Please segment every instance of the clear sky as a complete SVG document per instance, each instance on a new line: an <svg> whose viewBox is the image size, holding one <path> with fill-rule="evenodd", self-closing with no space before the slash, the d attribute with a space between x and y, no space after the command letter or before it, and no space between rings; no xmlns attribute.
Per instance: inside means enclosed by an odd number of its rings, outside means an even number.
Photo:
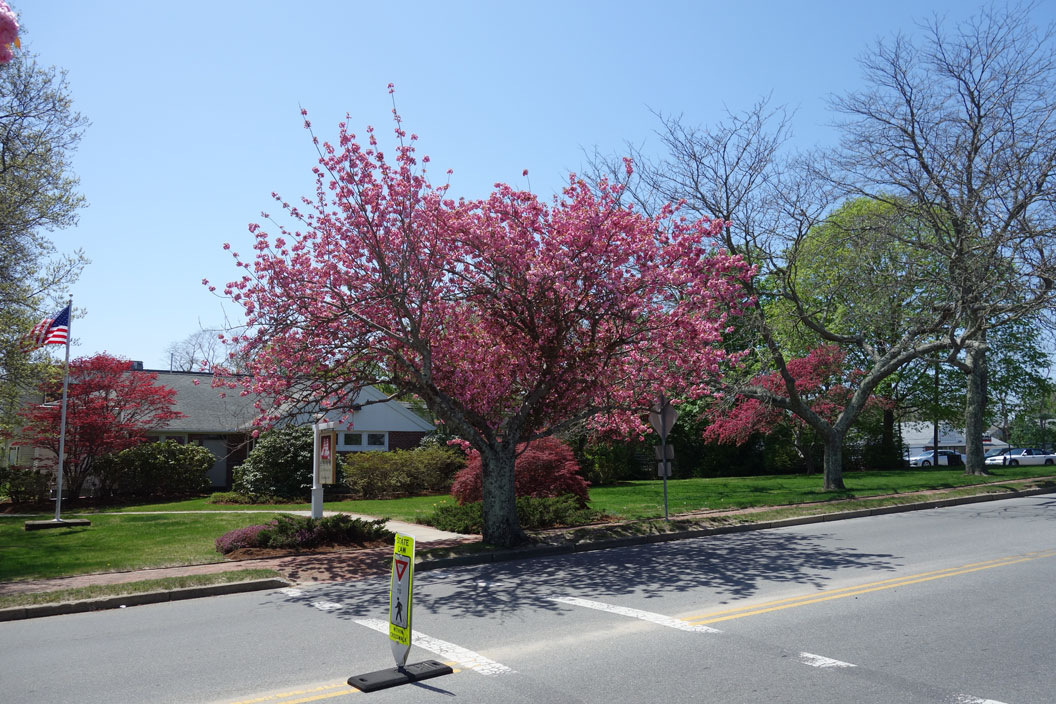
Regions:
<svg viewBox="0 0 1056 704"><path fill-rule="evenodd" d="M358 133L368 124L389 135L392 104L385 86L392 81L406 129L419 135L419 154L429 154L434 177L453 168L452 195L478 197L500 180L525 188L522 170L528 169L532 190L548 199L583 162L584 149L618 153L628 141L650 148L657 123L652 111L681 115L694 124L713 124L728 109L741 112L765 94L797 111L793 122L798 146L832 143L826 99L861 85L856 58L878 38L916 30L915 22L936 13L955 21L974 12L975 3L942 0L727 2L534 0L530 2L226 1L207 4L145 0L12 0L24 29L23 48L66 70L75 107L92 122L73 161L88 203L77 226L51 235L60 250L84 249L91 262L73 289L75 305L86 314L73 322L74 357L103 351L167 370L167 346L202 328L214 328L239 312L200 285L204 277L221 284L237 276L225 242L244 254L252 253L247 224L273 208L273 190L292 200L312 192L313 146L301 124L300 107L307 109L319 138L330 139L346 113ZM1056 20L1056 3L1044 1L1033 12L1038 25Z"/></svg>

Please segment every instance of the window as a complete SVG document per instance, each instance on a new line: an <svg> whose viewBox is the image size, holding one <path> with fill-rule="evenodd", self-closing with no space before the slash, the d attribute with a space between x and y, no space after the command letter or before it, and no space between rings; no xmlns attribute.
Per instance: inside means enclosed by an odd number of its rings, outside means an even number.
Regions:
<svg viewBox="0 0 1056 704"><path fill-rule="evenodd" d="M345 433L343 443L346 446L360 446L363 444L362 439L362 433Z"/></svg>
<svg viewBox="0 0 1056 704"><path fill-rule="evenodd" d="M385 447L386 443L386 435L383 433L369 433L367 436L367 445L373 447Z"/></svg>

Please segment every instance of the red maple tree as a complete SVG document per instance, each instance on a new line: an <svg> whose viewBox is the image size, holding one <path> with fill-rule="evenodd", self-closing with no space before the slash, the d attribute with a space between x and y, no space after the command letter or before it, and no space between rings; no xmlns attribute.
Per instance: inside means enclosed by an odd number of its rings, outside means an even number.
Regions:
<svg viewBox="0 0 1056 704"><path fill-rule="evenodd" d="M64 483L72 497L79 496L87 479L92 476L95 460L107 454L117 452L144 441L148 433L163 427L172 420L183 417L182 413L172 409L177 391L156 384L157 373L132 370L132 363L103 353L70 361L65 444ZM62 392L62 380L60 376L44 382L39 389L48 403L27 408L22 414L27 424L23 431L23 444L49 449L56 455L50 461L51 468L56 468L60 438L60 400Z"/></svg>
<svg viewBox="0 0 1056 704"><path fill-rule="evenodd" d="M821 444L815 432L801 417L788 410L761 400L739 395L733 399L732 408L727 404L716 404L707 412L711 422L705 429L703 435L706 440L740 445L749 440L754 434L771 431L780 426L786 426L791 430L796 451L805 462L809 474L814 470L814 449ZM847 371L844 364L845 354L839 347L831 345L816 348L805 357L788 360L787 370L795 380L796 391L808 405L811 411L830 423L835 421L853 392L847 378L857 373ZM779 395L786 393L786 385L778 371L754 378L751 384Z"/></svg>

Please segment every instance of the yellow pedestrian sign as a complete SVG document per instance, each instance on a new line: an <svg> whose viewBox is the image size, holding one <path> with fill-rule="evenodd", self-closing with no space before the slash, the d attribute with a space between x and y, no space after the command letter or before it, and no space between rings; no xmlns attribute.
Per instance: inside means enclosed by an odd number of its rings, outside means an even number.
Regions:
<svg viewBox="0 0 1056 704"><path fill-rule="evenodd" d="M414 537L397 533L395 540L390 587L389 628L390 643L397 666L401 667L406 664L411 644L412 588L414 556Z"/></svg>
<svg viewBox="0 0 1056 704"><path fill-rule="evenodd" d="M346 683L364 692L369 692L419 681L453 673L453 667L435 660L406 665L412 639L411 627L412 617L412 590L415 542L412 536L397 533L395 540L390 586L389 625L390 646L397 665L393 668L349 677Z"/></svg>

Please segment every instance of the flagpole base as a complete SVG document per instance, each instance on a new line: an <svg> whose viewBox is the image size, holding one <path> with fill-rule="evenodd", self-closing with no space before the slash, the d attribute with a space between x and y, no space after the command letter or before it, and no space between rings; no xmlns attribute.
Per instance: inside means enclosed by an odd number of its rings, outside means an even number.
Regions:
<svg viewBox="0 0 1056 704"><path fill-rule="evenodd" d="M44 529L68 527L86 527L92 525L89 519L50 519L48 520L25 521L24 526L26 531L40 530Z"/></svg>
<svg viewBox="0 0 1056 704"><path fill-rule="evenodd" d="M453 673L453 668L439 661L431 660L396 668L390 668L348 678L347 683L363 692L370 692L425 680Z"/></svg>

